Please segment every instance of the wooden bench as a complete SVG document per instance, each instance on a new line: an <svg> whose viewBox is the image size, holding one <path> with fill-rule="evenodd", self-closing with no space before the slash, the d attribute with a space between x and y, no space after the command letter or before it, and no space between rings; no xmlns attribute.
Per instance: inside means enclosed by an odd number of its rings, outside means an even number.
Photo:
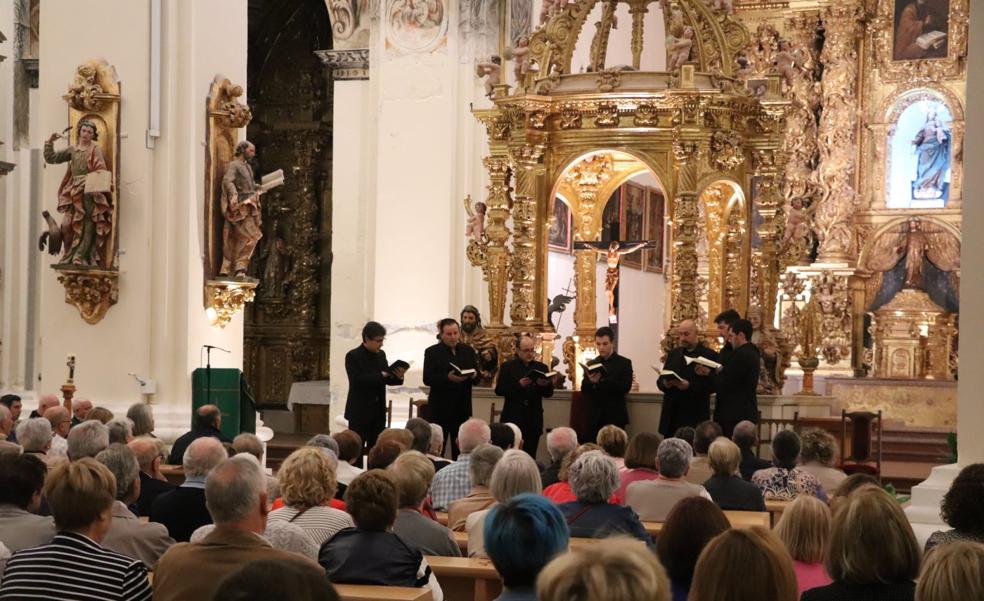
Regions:
<svg viewBox="0 0 984 601"><path fill-rule="evenodd" d="M766 500L766 507L771 517L771 522L772 528L776 526L785 510L792 504L792 501Z"/></svg>
<svg viewBox="0 0 984 601"><path fill-rule="evenodd" d="M491 601L500 595L502 590L502 583L500 577L491 561L483 558L424 556L430 566L443 591L445 599L452 601Z"/></svg>
<svg viewBox="0 0 984 601"><path fill-rule="evenodd" d="M438 523L443 524L441 525L448 526L448 516L447 512L435 512Z"/></svg>
<svg viewBox="0 0 984 601"><path fill-rule="evenodd" d="M179 486L184 483L185 478L183 466L179 465L161 465L160 470L167 480L171 485Z"/></svg>
<svg viewBox="0 0 984 601"><path fill-rule="evenodd" d="M724 512L733 528L747 528L755 526L770 527L770 513L766 512L736 511L729 510ZM664 522L643 521L643 524L647 532L652 536L656 536L661 532Z"/></svg>
<svg viewBox="0 0 984 601"><path fill-rule="evenodd" d="M433 597L429 589L406 587L396 587L372 585L332 584L343 601L431 601Z"/></svg>
<svg viewBox="0 0 984 601"><path fill-rule="evenodd" d="M461 550L462 555L467 555L468 533L466 532L462 532L452 531L451 533L454 540L458 545Z"/></svg>

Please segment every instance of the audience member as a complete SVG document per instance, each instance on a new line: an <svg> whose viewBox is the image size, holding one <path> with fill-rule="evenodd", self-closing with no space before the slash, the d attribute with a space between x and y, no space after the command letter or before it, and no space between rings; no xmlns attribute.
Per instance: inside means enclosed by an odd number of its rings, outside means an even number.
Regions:
<svg viewBox="0 0 984 601"><path fill-rule="evenodd" d="M657 433L641 432L632 437L627 447L624 464L627 470L620 474L621 484L615 495L620 499L624 499L627 486L635 481L654 480L658 478L658 472L656 468L658 448L664 437Z"/></svg>
<svg viewBox="0 0 984 601"><path fill-rule="evenodd" d="M627 487L626 492L625 504L633 509L645 521L664 521L675 504L683 498L701 496L711 500L710 496L703 486L687 482L685 477L689 469L692 456L692 449L685 441L674 438L663 440L658 449L658 465L659 477L654 480L646 480L634 482Z"/></svg>
<svg viewBox="0 0 984 601"><path fill-rule="evenodd" d="M0 404L0 441L7 441L11 435L14 428L14 421L12 418L12 414L9 408L5 405ZM17 438L14 434L13 439Z"/></svg>
<svg viewBox="0 0 984 601"><path fill-rule="evenodd" d="M491 509L483 524L483 536L488 555L503 581L504 591L495 601L536 601L534 586L540 572L553 558L566 552L569 544L568 528L561 513L551 502L534 493L518 495Z"/></svg>
<svg viewBox="0 0 984 601"><path fill-rule="evenodd" d="M72 428L86 421L88 414L93 409L93 403L87 399L75 399L72 404Z"/></svg>
<svg viewBox="0 0 984 601"><path fill-rule="evenodd" d="M42 417L30 418L20 423L17 427L17 440L23 449L23 453L36 456L50 467L54 467L60 463L64 462L64 458L49 456L48 452L51 446L52 434L51 424L48 420Z"/></svg>
<svg viewBox="0 0 984 601"><path fill-rule="evenodd" d="M941 546L927 555L916 588L915 601L979 601L984 598L984 544L958 541Z"/></svg>
<svg viewBox="0 0 984 601"><path fill-rule="evenodd" d="M607 502L618 487L620 483L617 465L611 458L600 451L589 451L578 457L570 467L568 476L571 487L576 497L575 501L560 504L559 506L569 526L572 537L587 538L603 538L615 534L625 534L649 543L651 540L635 511L629 507ZM645 484L641 482L633 485Z"/></svg>
<svg viewBox="0 0 984 601"><path fill-rule="evenodd" d="M730 523L720 508L710 501L701 497L689 497L678 502L670 512L658 536L656 548L657 556L666 570L671 583L673 601L686 601L690 590L696 564L703 549L713 539L730 528Z"/></svg>
<svg viewBox="0 0 984 601"><path fill-rule="evenodd" d="M696 430L692 427L686 426L677 429L672 438L678 438L685 441L692 447L694 446L696 435Z"/></svg>
<svg viewBox="0 0 984 601"><path fill-rule="evenodd" d="M474 448L470 454L469 469L469 476L472 487L467 495L450 503L448 507L448 525L452 531L466 531L466 518L472 513L486 509L496 502L489 490L489 483L496 464L503 456L502 448L488 444L483 444Z"/></svg>
<svg viewBox="0 0 984 601"><path fill-rule="evenodd" d="M351 430L345 430L332 436L338 446L338 454L339 464L337 470L337 479L339 483L346 486L356 477L365 471L356 465L361 462L363 443L360 436L355 432Z"/></svg>
<svg viewBox="0 0 984 601"><path fill-rule="evenodd" d="M740 474L743 479L750 481L754 473L758 470L772 468L771 463L757 456L758 434L758 426L753 422L746 420L737 424L732 435L732 439L741 451Z"/></svg>
<svg viewBox="0 0 984 601"><path fill-rule="evenodd" d="M753 475L751 481L760 489L767 500L790 501L801 495L806 494L817 497L826 502L827 496L819 481L815 476L799 469L797 465L801 445L799 436L791 430L782 430L774 436L772 443L774 467L760 470Z"/></svg>
<svg viewBox="0 0 984 601"><path fill-rule="evenodd" d="M547 433L546 440L547 451L551 462L541 473L541 478L544 488L548 487L559 482L559 471L564 458L578 446L577 433L570 427L557 427L552 429Z"/></svg>
<svg viewBox="0 0 984 601"><path fill-rule="evenodd" d="M402 452L406 451L411 449L413 444L413 437L412 433L404 428L385 428L379 435L376 443L390 441L397 443L400 447Z"/></svg>
<svg viewBox="0 0 984 601"><path fill-rule="evenodd" d="M109 446L109 432L107 427L101 422L97 420L87 420L71 429L67 441L68 445L67 452L69 460L74 461L87 457L92 458Z"/></svg>
<svg viewBox="0 0 984 601"><path fill-rule="evenodd" d="M86 414L86 421L93 420L99 421L101 424L106 425L114 418L114 414L108 409L104 407L98 406L93 408Z"/></svg>
<svg viewBox="0 0 984 601"><path fill-rule="evenodd" d="M471 418L460 426L457 436L457 445L460 449L460 454L452 464L436 473L432 486L431 497L434 509L439 511L447 509L451 502L467 495L472 487L469 471L470 453L481 444L488 444L491 439L491 432L487 423L477 418Z"/></svg>
<svg viewBox="0 0 984 601"><path fill-rule="evenodd" d="M234 438L232 444L235 454L246 453L255 457L262 467L264 463L265 453L265 447L262 441L254 433L241 433ZM280 497L279 484L276 477L272 475L271 470L264 468L264 475L267 485L268 500L273 500ZM329 437L328 438L335 447L335 454L337 458L337 443Z"/></svg>
<svg viewBox="0 0 984 601"><path fill-rule="evenodd" d="M323 570L294 561L284 561L262 559L249 562L223 579L216 591L212 601L340 601L339 596L328 580Z"/></svg>
<svg viewBox="0 0 984 601"><path fill-rule="evenodd" d="M353 480L346 492L345 500L355 524L354 528L343 529L321 547L319 561L333 583L370 584L390 586L425 587L431 589L433 601L443 601L443 592L421 552L404 541L391 530L398 514L398 492L390 476L382 470L369 470Z"/></svg>
<svg viewBox="0 0 984 601"><path fill-rule="evenodd" d="M122 417L110 420L106 425L109 431L109 440L110 444L121 444L126 445L134 438L133 431L133 422L128 418Z"/></svg>
<svg viewBox="0 0 984 601"><path fill-rule="evenodd" d="M798 597L795 575L792 562L786 550L774 534L765 528L756 526L748 529L728 529L708 543L697 562L688 601L797 601Z"/></svg>
<svg viewBox="0 0 984 601"><path fill-rule="evenodd" d="M352 519L347 513L329 506L335 493L337 460L323 449L312 447L301 447L287 457L278 471L277 477L285 506L270 513L269 520L292 523L302 528L316 544L321 545L342 529L354 526Z"/></svg>
<svg viewBox="0 0 984 601"><path fill-rule="evenodd" d="M573 450L565 455L558 473L559 481L549 486L545 487L542 494L547 498L556 503L562 503L575 501L577 497L574 493L569 482L569 476L570 466L582 455L587 452L595 450L601 451L600 447L594 443L586 443L577 447ZM619 503L619 498L613 494L609 502L614 503Z"/></svg>
<svg viewBox="0 0 984 601"><path fill-rule="evenodd" d="M490 426L490 443L504 451L515 448L516 438L513 430L506 423L492 423Z"/></svg>
<svg viewBox="0 0 984 601"><path fill-rule="evenodd" d="M913 601L915 588L914 579L919 575L920 551L911 527L897 501L885 491L872 487L864 486L849 495L834 513L830 540L825 562L827 572L834 582L829 585L808 590L801 596L801 601Z"/></svg>
<svg viewBox="0 0 984 601"><path fill-rule="evenodd" d="M296 562L314 567L315 563L297 554L275 549L260 535L265 531L267 519L266 485L262 469L253 456L242 454L221 461L207 476L204 493L215 527L201 542L175 544L160 560L154 579L154 601L212 601L224 577L234 573L249 561L264 560ZM218 439L206 438L193 441L186 454L194 453L196 445L206 444L223 450Z"/></svg>
<svg viewBox="0 0 984 601"><path fill-rule="evenodd" d="M783 513L775 532L785 546L793 560L799 592L800 595L807 590L833 583L823 564L831 529L831 515L828 506L815 497L803 495L797 498Z"/></svg>
<svg viewBox="0 0 984 601"><path fill-rule="evenodd" d="M152 594L145 565L141 562L105 548L100 545L112 521L112 507L115 501L116 483L111 472L95 460L87 457L57 466L48 477L44 489L44 496L51 510L58 533L48 544L16 552L8 562L0 589L0 599L7 601L34 598L57 598L63 601L91 601L106 599L125 601L150 601Z"/></svg>
<svg viewBox="0 0 984 601"><path fill-rule="evenodd" d="M131 449L121 443L114 443L97 455L96 460L108 468L114 477L116 488L116 499L112 507L112 521L101 542L104 547L141 561L151 570L160 558L175 542L170 536L165 526L158 523L143 523L127 507L138 499L140 492L139 466L135 455Z"/></svg>
<svg viewBox="0 0 984 601"><path fill-rule="evenodd" d="M537 581L537 600L544 601L671 601L670 585L664 569L653 554L643 546L628 538L616 537L589 545L576 548L568 553L560 554L542 570Z"/></svg>
<svg viewBox="0 0 984 601"><path fill-rule="evenodd" d="M543 488L538 466L529 454L519 449L509 449L497 463L492 473L489 487L496 504L506 503L512 498L525 493L539 494ZM472 513L466 519L465 529L468 533L468 556L486 557L483 536L485 524L490 508Z"/></svg>
<svg viewBox="0 0 984 601"><path fill-rule="evenodd" d="M134 453L140 469L140 493L136 503L138 516L149 517L153 503L158 496L174 489L174 485L170 484L161 471L160 467L165 455L163 444L157 438L137 437L127 445Z"/></svg>
<svg viewBox="0 0 984 601"><path fill-rule="evenodd" d="M368 452L366 461L367 469L378 469L383 470L390 466L395 460L405 449L400 443L395 440L385 440L381 434L375 445Z"/></svg>
<svg viewBox="0 0 984 601"><path fill-rule="evenodd" d="M400 455L389 468L388 472L397 488L399 509L393 530L402 540L421 551L425 555L460 557L461 553L460 547L454 540L448 528L423 514L422 510L435 472L432 462L421 452L413 450ZM428 444L430 430L428 426Z"/></svg>
<svg viewBox="0 0 984 601"><path fill-rule="evenodd" d="M51 446L48 452L49 455L60 460L67 460L67 439L71 426L71 414L67 408L60 406L55 406L46 410L43 417L49 421L53 433L51 441Z"/></svg>
<svg viewBox="0 0 984 601"><path fill-rule="evenodd" d="M953 530L933 532L926 543L927 552L937 545L959 541L984 542L984 463L977 463L966 466L962 469L943 498L940 514L942 518Z"/></svg>
<svg viewBox="0 0 984 601"><path fill-rule="evenodd" d="M847 477L836 490L830 500L830 508L832 513L852 495L858 490L867 487L882 488L879 482L872 474L862 473L856 473Z"/></svg>
<svg viewBox="0 0 984 601"><path fill-rule="evenodd" d="M38 408L30 413L29 419L32 419L44 417L45 412L49 409L60 405L61 403L59 398L57 395L50 393L41 394L38 400Z"/></svg>
<svg viewBox="0 0 984 601"><path fill-rule="evenodd" d="M430 445L428 450L427 455L434 465L435 469L435 473L448 466L453 462L441 456L443 448L444 438L443 428L438 424L430 423L431 433Z"/></svg>
<svg viewBox="0 0 984 601"><path fill-rule="evenodd" d="M522 432L519 426L512 422L506 422L505 425L509 427L513 431L514 439L514 445L510 448L525 450L524 445L524 440ZM536 448L531 448L528 452L535 462ZM537 442L539 441L539 437L537 437Z"/></svg>
<svg viewBox="0 0 984 601"><path fill-rule="evenodd" d="M410 418L406 423L405 428L411 434L412 438L411 450L417 451L426 455L429 451L432 432L430 425L427 421L419 417Z"/></svg>
<svg viewBox="0 0 984 601"><path fill-rule="evenodd" d="M300 527L288 522L272 521L268 519L262 537L274 548L298 554L308 558L315 562L318 558L319 546ZM215 524L208 524L195 529L188 542L195 543L202 543L215 529Z"/></svg>
<svg viewBox="0 0 984 601"><path fill-rule="evenodd" d="M192 429L178 438L172 447L168 463L174 465L182 464L185 451L194 440L205 437L215 438L226 444L233 442L221 432L221 412L217 406L209 404L200 407L194 412Z"/></svg>
<svg viewBox="0 0 984 601"><path fill-rule="evenodd" d="M686 477L687 481L696 484L704 484L714 473L709 463L708 454L710 446L714 441L722 435L721 427L713 421L703 421L695 429L695 438L693 444L694 456L691 460L690 467Z"/></svg>
<svg viewBox="0 0 984 601"><path fill-rule="evenodd" d="M15 426L19 422L22 409L22 401L21 397L15 394L7 394L0 397L0 403L10 411L10 417Z"/></svg>
<svg viewBox="0 0 984 601"><path fill-rule="evenodd" d="M152 407L149 403L139 402L130 406L127 412L126 417L132 422L132 434L134 437L147 436L154 437L153 432L155 428L155 422Z"/></svg>
<svg viewBox="0 0 984 601"><path fill-rule="evenodd" d="M16 443L5 440L0 440L0 456L7 455L14 455L18 456L23 453L23 449Z"/></svg>
<svg viewBox="0 0 984 601"><path fill-rule="evenodd" d="M723 510L767 511L762 492L753 484L744 480L738 475L741 456L738 446L728 438L720 437L711 444L708 457L713 476L704 482L704 487L708 492L714 502Z"/></svg>
<svg viewBox="0 0 984 601"><path fill-rule="evenodd" d="M173 538L180 542L187 542L194 530L203 525L212 523L212 518L206 505L206 478L213 469L227 458L227 452L219 439L210 437L195 439L185 450L182 462L186 480L178 487L170 491L160 494L151 506L150 520L165 525Z"/></svg>
<svg viewBox="0 0 984 601"><path fill-rule="evenodd" d="M5 570L6 564L10 557L11 557L12 553L3 543L0 543L0 580L2 580L3 574Z"/></svg>
<svg viewBox="0 0 984 601"><path fill-rule="evenodd" d="M332 436L325 434L316 434L308 439L304 446L326 449L332 452L337 458L339 454L339 446L337 441Z"/></svg>
<svg viewBox="0 0 984 601"><path fill-rule="evenodd" d="M620 474L628 470L624 464L624 459L628 441L627 433L623 429L613 425L606 425L599 430L596 440L596 442L606 454L614 460Z"/></svg>
<svg viewBox="0 0 984 601"><path fill-rule="evenodd" d="M819 481L824 491L829 493L835 490L848 476L841 470L834 467L836 456L836 448L837 444L832 434L818 428L811 428L801 433L800 469L815 476Z"/></svg>
<svg viewBox="0 0 984 601"><path fill-rule="evenodd" d="M2 455L0 459L0 541L12 552L45 544L51 541L56 533L54 522L50 516L37 515L40 508L42 491L48 467L34 455Z"/></svg>

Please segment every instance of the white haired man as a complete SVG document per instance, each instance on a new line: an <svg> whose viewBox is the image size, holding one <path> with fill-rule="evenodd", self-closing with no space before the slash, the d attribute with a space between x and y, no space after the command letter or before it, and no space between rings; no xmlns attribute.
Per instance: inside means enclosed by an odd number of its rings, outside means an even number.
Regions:
<svg viewBox="0 0 984 601"><path fill-rule="evenodd" d="M49 454L54 457L58 457L67 459L67 454L68 446L67 439L71 426L71 414L67 408L60 406L55 406L46 410L43 417L50 422L53 433Z"/></svg>
<svg viewBox="0 0 984 601"><path fill-rule="evenodd" d="M187 542L194 530L201 526L212 523L212 518L206 506L205 484L207 475L228 456L221 441L211 437L203 437L195 440L185 450L182 463L185 474L185 482L176 489L160 495L153 503L150 514L150 520L164 524L173 538L181 542Z"/></svg>
<svg viewBox="0 0 984 601"><path fill-rule="evenodd" d="M560 466L565 456L578 446L578 440L576 432L570 427L558 427L550 430L547 435L546 445L551 462L541 473L542 486L545 488L560 481L559 476Z"/></svg>
<svg viewBox="0 0 984 601"><path fill-rule="evenodd" d="M491 431L489 425L483 420L476 418L470 418L458 428L457 444L461 451L456 461L449 466L441 470L435 475L431 491L432 503L435 509L441 511L446 510L452 501L462 498L468 495L472 487L469 473L470 453L481 444L488 444L491 439Z"/></svg>
<svg viewBox="0 0 984 601"><path fill-rule="evenodd" d="M160 495L172 490L176 487L169 483L161 471L160 467L165 455L163 443L158 439L147 437L137 437L127 445L135 454L140 470L140 495L136 502L137 515L149 517L153 503Z"/></svg>

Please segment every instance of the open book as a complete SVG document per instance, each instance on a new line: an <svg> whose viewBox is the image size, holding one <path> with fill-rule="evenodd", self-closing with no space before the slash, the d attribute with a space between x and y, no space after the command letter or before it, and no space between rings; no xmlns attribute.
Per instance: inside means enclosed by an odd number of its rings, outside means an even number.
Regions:
<svg viewBox="0 0 984 601"><path fill-rule="evenodd" d="M939 48L947 38L947 34L938 30L923 34L916 39L916 45L925 50L932 48Z"/></svg>
<svg viewBox="0 0 984 601"><path fill-rule="evenodd" d="M266 192L285 183L284 174L282 168L261 177L259 188L260 191Z"/></svg>
<svg viewBox="0 0 984 601"><path fill-rule="evenodd" d="M601 373L606 373L607 371L605 368L603 363L597 362L599 363L591 363L587 364L583 363L579 363L585 372L589 374L598 372L600 370Z"/></svg>
<svg viewBox="0 0 984 601"><path fill-rule="evenodd" d="M652 365L651 368L658 373L660 378L666 377L673 378L681 381L685 380L675 372L671 370L662 369Z"/></svg>
<svg viewBox="0 0 984 601"><path fill-rule="evenodd" d="M463 369L457 366L453 363L449 363L450 367L454 370L457 375L462 376L470 377L476 374L476 369Z"/></svg>
<svg viewBox="0 0 984 601"><path fill-rule="evenodd" d="M543 372L535 369L531 369L527 376L528 377L535 380L541 378L548 379L558 374L556 371Z"/></svg>
<svg viewBox="0 0 984 601"><path fill-rule="evenodd" d="M412 361L409 362L401 360L395 360L389 367L389 371L393 372L397 369L402 369L406 372L414 362Z"/></svg>
<svg viewBox="0 0 984 601"><path fill-rule="evenodd" d="M724 366L722 364L706 358L704 357L693 357L685 356L685 361L687 365L694 363L713 369L717 370L722 368Z"/></svg>

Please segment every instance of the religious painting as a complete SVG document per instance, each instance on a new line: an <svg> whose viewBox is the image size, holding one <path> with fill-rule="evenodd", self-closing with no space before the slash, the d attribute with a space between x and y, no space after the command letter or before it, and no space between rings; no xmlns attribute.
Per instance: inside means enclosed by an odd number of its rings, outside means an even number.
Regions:
<svg viewBox="0 0 984 601"><path fill-rule="evenodd" d="M748 79L746 82L746 86L753 96L757 98L765 96L768 91L768 79Z"/></svg>
<svg viewBox="0 0 984 601"><path fill-rule="evenodd" d="M942 208L948 202L951 173L952 149L952 116L947 104L927 94L926 99L915 102L902 111L891 135L886 191L886 206L890 208Z"/></svg>
<svg viewBox="0 0 984 601"><path fill-rule="evenodd" d="M646 229L645 239L657 243L654 247L644 251L644 267L646 272L663 273L665 240L664 231L664 214L665 200L661 190L650 188L648 191Z"/></svg>
<svg viewBox="0 0 984 601"><path fill-rule="evenodd" d="M629 181L622 186L622 223L621 240L636 242L645 240L645 227L647 188ZM637 269L642 269L643 251L639 250L624 256L622 263L626 266Z"/></svg>
<svg viewBox="0 0 984 601"><path fill-rule="evenodd" d="M510 44L514 46L521 37L528 36L532 26L533 0L510 0L509 26L510 36Z"/></svg>
<svg viewBox="0 0 984 601"><path fill-rule="evenodd" d="M559 197L555 197L553 204L553 210L551 219L551 223L548 234L548 248L567 253L571 252L572 237L571 234L571 212L569 206Z"/></svg>
<svg viewBox="0 0 984 601"><path fill-rule="evenodd" d="M893 59L897 61L946 58L948 53L948 43L950 0L895 0L894 13Z"/></svg>
<svg viewBox="0 0 984 601"><path fill-rule="evenodd" d="M609 242L613 240L619 240L621 233L621 206L622 202L621 188L615 191L606 203L602 216L601 239L602 242ZM599 260L605 260L602 256Z"/></svg>
<svg viewBox="0 0 984 601"><path fill-rule="evenodd" d="M402 53L429 52L443 45L446 41L448 15L444 0L387 0L385 17L386 27L386 42L388 48L393 48Z"/></svg>

